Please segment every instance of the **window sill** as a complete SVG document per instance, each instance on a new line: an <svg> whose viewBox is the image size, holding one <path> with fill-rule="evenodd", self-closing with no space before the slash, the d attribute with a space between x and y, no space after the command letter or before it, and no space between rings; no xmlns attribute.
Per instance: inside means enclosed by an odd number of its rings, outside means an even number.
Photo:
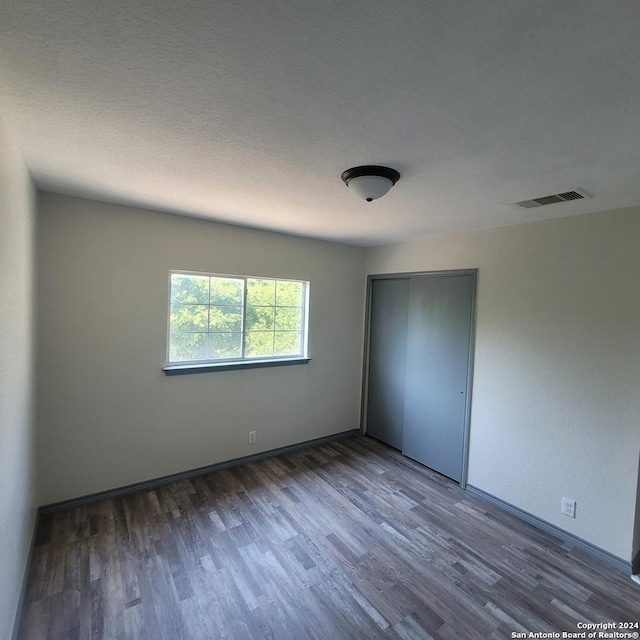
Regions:
<svg viewBox="0 0 640 640"><path fill-rule="evenodd" d="M296 357L296 358L244 361L232 362L185 365L171 365L163 368L165 375L170 376L200 373L250 369L255 368L259 368L283 366L306 364L312 359L308 357Z"/></svg>

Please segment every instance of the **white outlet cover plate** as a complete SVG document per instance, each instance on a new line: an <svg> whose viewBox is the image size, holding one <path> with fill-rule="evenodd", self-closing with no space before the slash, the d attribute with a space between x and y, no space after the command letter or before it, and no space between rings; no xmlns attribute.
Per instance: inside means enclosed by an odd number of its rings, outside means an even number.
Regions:
<svg viewBox="0 0 640 640"><path fill-rule="evenodd" d="M571 499L565 498L563 496L561 506L561 513L570 517L575 518L575 511L576 501Z"/></svg>

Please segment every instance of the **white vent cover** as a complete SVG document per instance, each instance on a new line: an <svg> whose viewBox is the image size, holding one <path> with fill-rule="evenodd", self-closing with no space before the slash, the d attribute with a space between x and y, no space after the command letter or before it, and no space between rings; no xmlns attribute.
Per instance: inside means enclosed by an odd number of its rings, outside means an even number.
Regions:
<svg viewBox="0 0 640 640"><path fill-rule="evenodd" d="M591 196L581 189L575 189L564 192L512 203L519 207L527 209L563 202L578 200L591 197Z"/></svg>

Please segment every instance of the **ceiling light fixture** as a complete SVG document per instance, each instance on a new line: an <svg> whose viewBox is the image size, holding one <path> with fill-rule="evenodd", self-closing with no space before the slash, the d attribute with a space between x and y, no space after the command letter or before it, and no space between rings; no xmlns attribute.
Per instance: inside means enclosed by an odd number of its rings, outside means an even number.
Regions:
<svg viewBox="0 0 640 640"><path fill-rule="evenodd" d="M346 185L359 196L368 202L370 202L383 196L391 189L400 178L399 172L391 168L373 165L353 167L343 172L341 178Z"/></svg>

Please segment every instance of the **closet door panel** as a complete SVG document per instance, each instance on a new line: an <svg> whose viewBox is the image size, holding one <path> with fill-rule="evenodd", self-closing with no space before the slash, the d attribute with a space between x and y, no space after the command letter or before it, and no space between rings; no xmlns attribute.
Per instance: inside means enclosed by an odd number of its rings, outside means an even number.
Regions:
<svg viewBox="0 0 640 640"><path fill-rule="evenodd" d="M405 386L409 278L372 280L371 301L367 412L367 434L397 449L402 450L405 396Z"/></svg>
<svg viewBox="0 0 640 640"><path fill-rule="evenodd" d="M467 275L445 276L411 277L409 292L405 395L402 450L404 454L457 481L461 480L462 474L466 412L467 377L469 364L473 278Z"/></svg>

